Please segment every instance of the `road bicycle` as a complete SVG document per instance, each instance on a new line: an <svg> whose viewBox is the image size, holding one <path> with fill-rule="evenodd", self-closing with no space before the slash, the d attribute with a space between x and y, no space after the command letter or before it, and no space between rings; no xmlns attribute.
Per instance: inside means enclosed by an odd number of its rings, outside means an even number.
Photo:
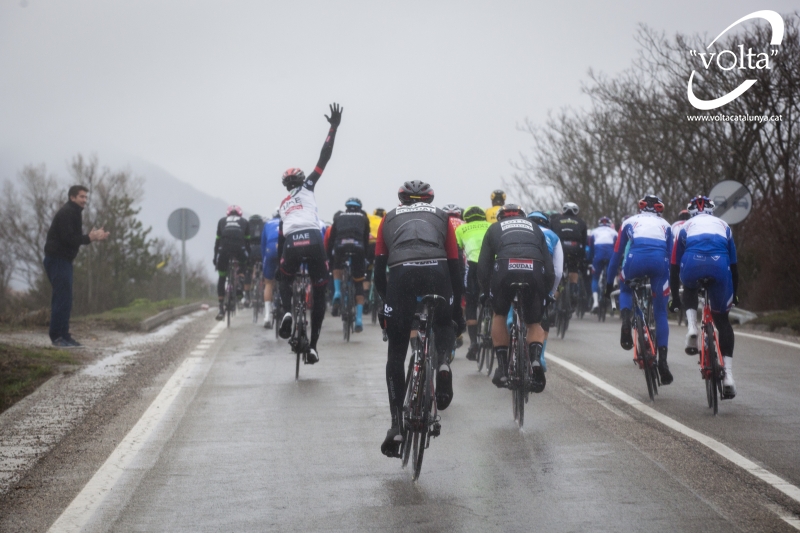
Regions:
<svg viewBox="0 0 800 533"><path fill-rule="evenodd" d="M660 378L657 369L657 352L655 348L655 333L653 307L651 293L651 287L646 278L635 278L626 282L633 291L633 303L632 322L634 349L634 362L644 373L649 396L652 402L658 393L658 387L660 383Z"/></svg>
<svg viewBox="0 0 800 533"><path fill-rule="evenodd" d="M378 314L380 310L384 306L382 300L375 286L374 279L374 269L371 276L371 281L368 296L369 307L371 312L372 324L376 324L378 320Z"/></svg>
<svg viewBox="0 0 800 533"><path fill-rule="evenodd" d="M494 362L494 356L492 339L491 334L491 328L493 312L487 300L481 307L479 317L477 340L479 347L479 351L477 363L479 373L486 364L487 374L491 377L491 373Z"/></svg>
<svg viewBox="0 0 800 533"><path fill-rule="evenodd" d="M527 329L523 319L522 310L522 293L529 283L512 283L511 286L515 288L516 293L513 303L513 318L510 329L510 337L506 387L512 390L512 404L514 419L521 429L524 424L524 407L527 402L533 381L533 367L528 352L528 348L526 340Z"/></svg>
<svg viewBox="0 0 800 533"><path fill-rule="evenodd" d="M602 261L600 265L601 269L598 279L598 304L597 313L598 321L605 322L606 317L609 305L609 300L605 295L605 291L607 275L607 263Z"/></svg>
<svg viewBox="0 0 800 533"><path fill-rule="evenodd" d="M412 462L412 477L415 481L419 478L425 450L430 445L430 439L440 435L441 426L435 399L435 379L437 354L435 345L434 328L437 306L447 306L447 301L442 295L428 294L421 298L422 310L414 315L417 328L417 342L413 343L414 348L407 372L406 391L403 407L403 442L401 449L402 467L406 467L410 458Z"/></svg>
<svg viewBox="0 0 800 533"><path fill-rule="evenodd" d="M293 330L289 342L293 352L296 354L296 365L295 380L299 381L299 371L301 359L306 365L310 351L310 345L307 333L308 329L307 310L311 308L312 304L311 299L311 283L306 262L303 260L299 270L294 279L293 284L292 307Z"/></svg>
<svg viewBox="0 0 800 533"><path fill-rule="evenodd" d="M262 275L260 262L253 266L253 280L252 287L251 304L253 307L253 323L257 324L261 312L263 312L264 302L264 291L265 281Z"/></svg>
<svg viewBox="0 0 800 533"><path fill-rule="evenodd" d="M709 284L713 282L713 278L701 278L698 283L700 296L703 300L703 309L700 330L700 357L699 361L701 376L705 381L708 407L713 409L713 414L718 415L718 399L730 399L723 394L723 381L725 373L724 359L719 349L718 334L713 322L707 291Z"/></svg>
<svg viewBox="0 0 800 533"><path fill-rule="evenodd" d="M229 269L226 281L224 299L224 307L228 328L230 327L231 315L236 313L237 305L237 295L238 273L238 260L232 258L229 263Z"/></svg>
<svg viewBox="0 0 800 533"><path fill-rule="evenodd" d="M343 288L341 298L341 315L343 330L343 337L345 341L349 342L350 336L354 329L355 315L355 283L352 278L352 268L353 254L347 253L342 272L343 280Z"/></svg>
<svg viewBox="0 0 800 533"><path fill-rule="evenodd" d="M562 278L558 288L558 296L555 305L555 316L556 336L563 339L567 330L572 312L569 301L569 290L565 280L568 278Z"/></svg>

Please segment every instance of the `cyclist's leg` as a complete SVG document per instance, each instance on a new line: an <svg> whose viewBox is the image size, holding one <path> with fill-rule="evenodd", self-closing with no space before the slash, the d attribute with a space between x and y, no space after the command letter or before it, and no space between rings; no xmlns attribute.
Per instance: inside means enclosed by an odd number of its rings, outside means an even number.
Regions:
<svg viewBox="0 0 800 533"><path fill-rule="evenodd" d="M392 276L388 285L384 309L384 313L386 321L386 332L388 339L388 348L386 370L386 378L388 395L393 427L398 426L402 410L405 391L405 361L409 343L411 326L416 308L416 296L409 282L413 274L409 275L409 269L401 265L392 269Z"/></svg>
<svg viewBox="0 0 800 533"><path fill-rule="evenodd" d="M508 271L507 261L497 260L495 269L492 274L490 285L490 296L494 314L492 324L492 335L493 347L498 363L492 381L497 387L503 387L507 379L506 372L510 339L506 323L507 318L515 292L510 286L507 279Z"/></svg>
<svg viewBox="0 0 800 533"><path fill-rule="evenodd" d="M270 253L269 253L262 259L262 272L265 280L264 289L264 325L271 328L272 320L272 310L273 292L275 281L275 275L277 267L277 257Z"/></svg>
<svg viewBox="0 0 800 533"><path fill-rule="evenodd" d="M545 332L541 325L544 303L544 296L552 286L553 278L544 274L540 271L535 270L526 274L529 285L523 296L522 307L522 315L527 327L526 341L528 348L528 355L533 366L533 380L531 391L538 394L544 390L546 381L542 359L545 337Z"/></svg>
<svg viewBox="0 0 800 533"><path fill-rule="evenodd" d="M734 345L734 333L729 318L729 311L733 302L733 289L730 271L726 264L717 264L715 270L714 281L709 290L709 301L713 320L718 332L719 346L725 365L725 376L723 382L723 390L725 398L733 398L736 394L736 390L732 370L732 361Z"/></svg>
<svg viewBox="0 0 800 533"><path fill-rule="evenodd" d="M628 350L632 349L633 345L633 340L631 332L632 322L633 293L629 286L623 281L627 279L632 279L643 274L639 265L639 261L636 256L627 258L620 274L620 293L619 297L620 311L620 316L622 320L620 343L623 349Z"/></svg>
<svg viewBox="0 0 800 533"><path fill-rule="evenodd" d="M364 249L360 247L355 247L353 251L351 273L354 284L355 291L356 308L355 327L358 332L363 326L364 292L364 284L366 268L365 255Z"/></svg>
<svg viewBox="0 0 800 533"><path fill-rule="evenodd" d="M698 347L697 343L698 335L698 331L697 312L699 304L698 285L699 280L706 277L713 277L715 273L708 268L709 262L705 258L699 257L695 260L695 254L685 254L681 262L680 275L681 281L684 287L682 301L686 315L688 332L687 330L685 350L688 355L694 355L698 353Z"/></svg>
<svg viewBox="0 0 800 533"><path fill-rule="evenodd" d="M219 313L216 318L221 321L224 318L225 312L223 303L225 295L225 288L230 258L229 254L224 250L222 250L218 258L217 263L218 274L219 276L217 288L217 293L219 304Z"/></svg>
<svg viewBox="0 0 800 533"><path fill-rule="evenodd" d="M313 304L311 316L311 324L310 347L316 352L317 343L320 333L322 324L324 317L326 304L325 299L325 292L329 277L325 253L321 243L312 247L307 258L309 274L313 288Z"/></svg>
<svg viewBox="0 0 800 533"><path fill-rule="evenodd" d="M669 328L667 306L669 294L669 281L668 268L661 257L662 263L656 267L656 270L650 278L652 292L654 317L656 324L656 342L658 354L658 368L662 385L668 385L673 381L673 377L667 363L668 349Z"/></svg>

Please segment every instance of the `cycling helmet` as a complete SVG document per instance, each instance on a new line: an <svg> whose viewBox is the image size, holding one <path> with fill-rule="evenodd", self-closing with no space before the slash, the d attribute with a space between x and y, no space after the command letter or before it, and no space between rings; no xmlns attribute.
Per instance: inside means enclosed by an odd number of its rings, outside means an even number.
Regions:
<svg viewBox="0 0 800 533"><path fill-rule="evenodd" d="M529 214L528 218L534 221L538 225L546 228L550 228L550 220L548 216L544 213L540 211L534 211Z"/></svg>
<svg viewBox="0 0 800 533"><path fill-rule="evenodd" d="M441 209L451 217L456 217L460 219L462 215L462 209L454 204L447 204Z"/></svg>
<svg viewBox="0 0 800 533"><path fill-rule="evenodd" d="M679 212L678 220L683 220L683 221L687 220L692 217L691 216L688 210L686 209L685 209Z"/></svg>
<svg viewBox="0 0 800 533"><path fill-rule="evenodd" d="M301 169L292 167L286 170L282 177L282 184L289 190L294 189L302 185L302 184L305 179L305 174Z"/></svg>
<svg viewBox="0 0 800 533"><path fill-rule="evenodd" d="M263 220L264 220L262 216L257 214L254 214L250 216L248 220L250 221L254 221L263 222Z"/></svg>
<svg viewBox="0 0 800 533"><path fill-rule="evenodd" d="M606 216L602 216L598 221L598 226L602 226L613 227L613 223L611 219Z"/></svg>
<svg viewBox="0 0 800 533"><path fill-rule="evenodd" d="M240 206L236 205L229 205L226 212L228 217L235 213L236 215L241 216L243 212Z"/></svg>
<svg viewBox="0 0 800 533"><path fill-rule="evenodd" d="M713 215L715 205L713 201L707 197L701 195L693 198L687 206L688 211L692 217L702 213Z"/></svg>
<svg viewBox="0 0 800 533"><path fill-rule="evenodd" d="M571 214L574 216L578 214L579 210L578 205L572 202L566 202L562 207L562 214Z"/></svg>
<svg viewBox="0 0 800 533"><path fill-rule="evenodd" d="M403 205L410 205L419 202L431 203L434 198L434 191L429 184L418 180L406 181L398 190L398 198Z"/></svg>
<svg viewBox="0 0 800 533"><path fill-rule="evenodd" d="M506 204L499 209L497 213L497 220L499 221L510 218L521 217L525 217L525 212L519 205L515 204Z"/></svg>
<svg viewBox="0 0 800 533"><path fill-rule="evenodd" d="M355 208L360 210L362 207L362 203L359 198L351 197L345 202L345 206L348 208Z"/></svg>
<svg viewBox="0 0 800 533"><path fill-rule="evenodd" d="M478 206L469 206L463 214L463 217L466 222L481 221L486 221L486 214L484 210Z"/></svg>
<svg viewBox="0 0 800 533"><path fill-rule="evenodd" d="M373 211L373 215L379 217L384 217L386 213L385 209L381 208L377 208Z"/></svg>
<svg viewBox="0 0 800 533"><path fill-rule="evenodd" d="M655 213L660 215L664 209L664 205L660 198L656 195L648 194L638 201L638 205L640 213L646 212Z"/></svg>
<svg viewBox="0 0 800 533"><path fill-rule="evenodd" d="M506 195L504 191L498 189L491 193L491 201L493 206L500 206L504 205L506 199Z"/></svg>

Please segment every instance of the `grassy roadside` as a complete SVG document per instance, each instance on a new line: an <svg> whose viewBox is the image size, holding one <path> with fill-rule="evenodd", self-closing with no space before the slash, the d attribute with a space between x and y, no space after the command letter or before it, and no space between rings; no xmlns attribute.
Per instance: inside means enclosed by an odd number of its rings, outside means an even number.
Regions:
<svg viewBox="0 0 800 533"><path fill-rule="evenodd" d="M793 310L781 311L765 315L748 322L748 324L759 325L767 325L770 331L774 331L781 328L786 327L791 329L800 334L800 309L791 309Z"/></svg>
<svg viewBox="0 0 800 533"><path fill-rule="evenodd" d="M12 406L13 404L32 392L46 380L57 373L63 365L74 365L80 363L79 359L73 354L67 351L50 348L32 348L0 344L0 413Z"/></svg>
<svg viewBox="0 0 800 533"><path fill-rule="evenodd" d="M72 322L98 324L119 331L129 331L138 330L141 322L146 319L166 310L188 304L205 300L188 300L177 299L163 300L154 302L147 299L137 299L127 306L110 310L102 313L75 317Z"/></svg>

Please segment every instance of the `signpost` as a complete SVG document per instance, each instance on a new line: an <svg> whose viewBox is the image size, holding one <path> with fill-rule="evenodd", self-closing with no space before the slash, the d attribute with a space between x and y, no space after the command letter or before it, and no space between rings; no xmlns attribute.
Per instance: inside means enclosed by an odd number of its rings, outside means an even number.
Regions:
<svg viewBox="0 0 800 533"><path fill-rule="evenodd" d="M181 298L186 299L186 260L185 243L199 232L200 222L198 215L193 211L187 208L179 208L171 213L168 220L168 229L172 236L182 241L181 283Z"/></svg>
<svg viewBox="0 0 800 533"><path fill-rule="evenodd" d="M739 182L731 180L726 180L718 183L713 187L708 196L715 204L714 215L723 220L730 225L734 225L743 221L749 214L752 208L752 196L748 188L743 184Z"/></svg>

